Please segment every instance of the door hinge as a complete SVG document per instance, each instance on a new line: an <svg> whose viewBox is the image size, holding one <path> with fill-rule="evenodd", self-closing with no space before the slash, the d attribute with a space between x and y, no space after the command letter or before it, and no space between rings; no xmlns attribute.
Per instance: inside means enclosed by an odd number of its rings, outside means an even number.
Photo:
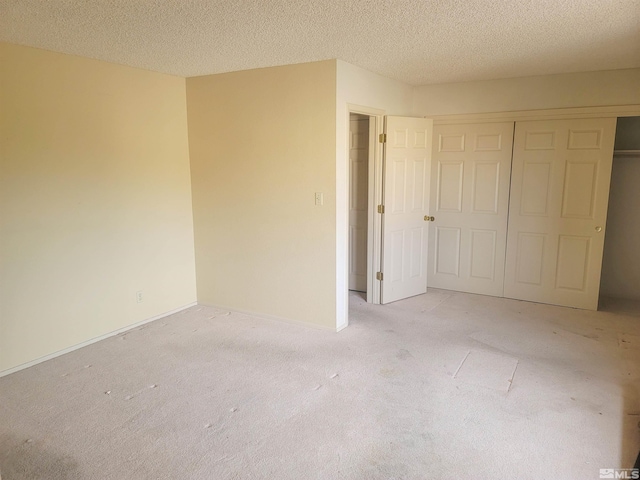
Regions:
<svg viewBox="0 0 640 480"><path fill-rule="evenodd" d="M377 210L379 214L383 214L385 213L385 209L384 205L378 205Z"/></svg>
<svg viewBox="0 0 640 480"><path fill-rule="evenodd" d="M383 273L381 272L377 272L376 275L376 279L380 281L384 280L383 279Z"/></svg>
<svg viewBox="0 0 640 480"><path fill-rule="evenodd" d="M379 143L386 143L387 139L387 134L385 133L383 133L379 135Z"/></svg>

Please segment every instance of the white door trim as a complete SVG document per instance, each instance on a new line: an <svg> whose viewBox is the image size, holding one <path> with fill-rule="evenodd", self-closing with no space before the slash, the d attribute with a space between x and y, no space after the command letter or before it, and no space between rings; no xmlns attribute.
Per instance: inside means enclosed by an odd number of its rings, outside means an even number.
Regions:
<svg viewBox="0 0 640 480"><path fill-rule="evenodd" d="M607 106L551 109L485 113L426 116L434 120L434 125L439 125L469 123L500 122L509 121L552 120L565 119L640 116L640 105L620 105L618 106Z"/></svg>
<svg viewBox="0 0 640 480"><path fill-rule="evenodd" d="M368 213L367 248L367 285L366 302L380 305L381 297L380 283L376 278L376 272L380 271L381 255L381 216L377 214L377 205L382 203L382 150L377 140L379 135L383 132L383 125L385 112L381 110L353 104L347 104L347 121L351 113L369 116L370 120L369 140ZM350 171L347 171L347 189L349 189L350 181Z"/></svg>

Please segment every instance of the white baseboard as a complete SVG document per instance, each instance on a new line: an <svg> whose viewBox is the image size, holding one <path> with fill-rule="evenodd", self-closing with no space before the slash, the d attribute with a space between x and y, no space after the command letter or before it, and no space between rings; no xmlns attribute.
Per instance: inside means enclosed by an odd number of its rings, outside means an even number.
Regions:
<svg viewBox="0 0 640 480"><path fill-rule="evenodd" d="M64 349L17 366L6 370L0 371L0 377L5 376L30 367L37 364L54 358L108 338L162 318L169 316L194 306L197 305L197 301L191 303L170 311L157 315L116 330Z"/></svg>
<svg viewBox="0 0 640 480"><path fill-rule="evenodd" d="M232 308L226 306L218 305L202 302L198 302L199 305L225 310L231 312L253 316L261 319L270 320L292 324L304 327L309 327L331 332L336 332L346 327L349 324L346 324L337 329L330 327L307 322L280 317L267 314Z"/></svg>

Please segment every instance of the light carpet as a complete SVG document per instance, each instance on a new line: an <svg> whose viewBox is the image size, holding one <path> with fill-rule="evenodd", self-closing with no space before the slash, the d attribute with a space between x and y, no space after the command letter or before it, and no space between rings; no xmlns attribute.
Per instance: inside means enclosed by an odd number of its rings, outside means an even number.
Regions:
<svg viewBox="0 0 640 480"><path fill-rule="evenodd" d="M629 309L593 312L432 289L427 294L385 306L366 305L360 294L351 294L350 326L339 334L197 306L0 379L0 471L3 479L408 479L598 479L600 468L631 468L639 449L640 317Z"/></svg>

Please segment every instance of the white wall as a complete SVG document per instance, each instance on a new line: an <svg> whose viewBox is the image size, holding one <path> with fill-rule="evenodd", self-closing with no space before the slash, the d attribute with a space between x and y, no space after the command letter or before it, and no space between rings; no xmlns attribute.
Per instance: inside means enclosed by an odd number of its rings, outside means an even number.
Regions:
<svg viewBox="0 0 640 480"><path fill-rule="evenodd" d="M640 300L640 222L636 221L640 204L640 154L634 157L614 156L605 241L601 285L601 294L613 297Z"/></svg>
<svg viewBox="0 0 640 480"><path fill-rule="evenodd" d="M195 302L194 250L186 118L185 79L32 48L0 43L0 143L0 372ZM143 291L143 303L136 303L136 291Z"/></svg>
<svg viewBox="0 0 640 480"><path fill-rule="evenodd" d="M620 105L640 105L640 69L620 70L538 76L470 82L429 85L416 87L414 91L414 114L425 116L476 113L503 112L525 110Z"/></svg>
<svg viewBox="0 0 640 480"><path fill-rule="evenodd" d="M348 156L349 114L349 104L377 110L387 115L411 116L412 108L413 89L409 85L383 77L342 61L337 60L336 122L336 316L338 329L345 327L348 320L348 251L349 230L348 223L349 165Z"/></svg>

